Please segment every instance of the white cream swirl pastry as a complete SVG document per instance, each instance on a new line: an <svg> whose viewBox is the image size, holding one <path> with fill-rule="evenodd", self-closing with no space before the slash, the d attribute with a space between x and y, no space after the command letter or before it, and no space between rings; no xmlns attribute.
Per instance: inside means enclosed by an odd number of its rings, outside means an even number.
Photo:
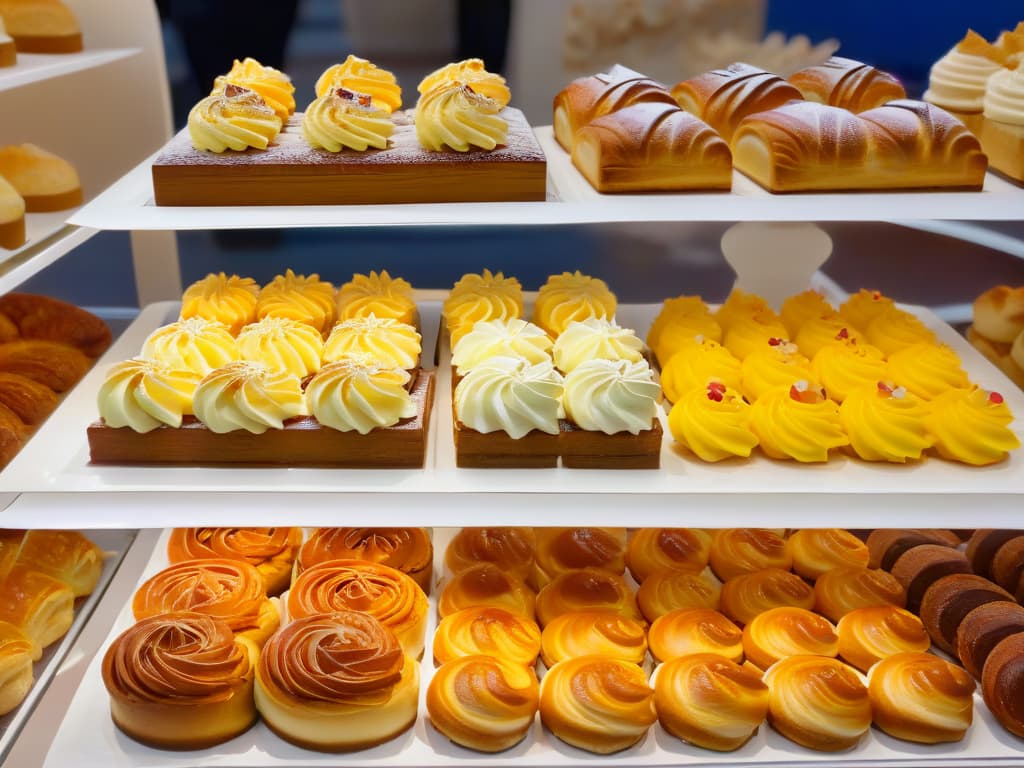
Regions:
<svg viewBox="0 0 1024 768"><path fill-rule="evenodd" d="M194 394L193 407L196 417L213 432L220 433L243 430L260 435L270 428L283 429L285 420L306 414L305 402L299 378L285 371L273 371L261 364L244 361L237 361L215 370L201 380Z"/></svg>
<svg viewBox="0 0 1024 768"><path fill-rule="evenodd" d="M508 123L498 115L502 108L499 102L477 93L471 87L457 82L448 82L441 85L420 97L415 110L415 128L420 143L430 151L443 151L446 147L459 152L467 152L473 147L490 150L507 141Z"/></svg>
<svg viewBox="0 0 1024 768"><path fill-rule="evenodd" d="M301 131L306 142L315 149L324 149L331 152L338 152L347 149L363 152L370 148L387 149L389 137L393 134L395 127L387 111L373 106L371 95L358 93L342 88L338 88L319 97L309 104L304 114Z"/></svg>
<svg viewBox="0 0 1024 768"><path fill-rule="evenodd" d="M501 356L523 358L534 364L551 361L552 342L548 334L535 324L519 319L509 318L476 323L470 331L459 338L453 350L452 363L457 370L463 374L491 358Z"/></svg>
<svg viewBox="0 0 1024 768"><path fill-rule="evenodd" d="M239 355L238 346L228 327L220 322L207 320L201 317L193 317L160 327L150 334L143 344L142 357L154 360L174 369L195 371L202 376L221 366L238 359Z"/></svg>
<svg viewBox="0 0 1024 768"><path fill-rule="evenodd" d="M986 120L1020 127L1024 127L1024 57L1015 69L1001 68L988 78L983 101L983 110Z"/></svg>
<svg viewBox="0 0 1024 768"><path fill-rule="evenodd" d="M468 428L484 433L503 431L514 439L518 439L535 430L555 435L559 433L559 420L562 410L563 379L550 362L531 363L522 358L500 356L491 358L469 371L457 386L454 395L455 412L459 421Z"/></svg>
<svg viewBox="0 0 1024 768"><path fill-rule="evenodd" d="M164 425L176 428L181 426L183 416L191 414L193 395L200 381L200 375L190 370L177 370L157 361L135 358L118 363L110 369L99 391L97 400L100 416L107 425L115 428L128 427L136 432L145 433Z"/></svg>
<svg viewBox="0 0 1024 768"><path fill-rule="evenodd" d="M401 369L410 370L419 366L421 350L421 336L412 325L390 318L378 318L372 314L366 317L356 318L337 323L324 345L323 356L324 362L332 362L354 356L365 356Z"/></svg>
<svg viewBox="0 0 1024 768"><path fill-rule="evenodd" d="M610 434L625 432L635 435L642 431L649 430L656 415L660 388L653 380L652 373L646 361L609 360L597 359L582 363L565 377L563 400L567 418L583 429Z"/></svg>
<svg viewBox="0 0 1024 768"><path fill-rule="evenodd" d="M258 322L247 325L238 333L238 349L242 360L264 364L273 371L285 371L301 379L319 370L323 351L323 339L319 332L311 326L297 321L274 317L267 317Z"/></svg>
<svg viewBox="0 0 1024 768"><path fill-rule="evenodd" d="M366 358L348 358L325 365L309 382L306 392L309 411L322 424L343 432L354 431L365 434L376 428L393 426L402 419L414 417L417 412L416 405L405 387L409 380L409 373L404 369L386 366Z"/></svg>
<svg viewBox="0 0 1024 768"><path fill-rule="evenodd" d="M944 109L962 113L982 113L987 80L1001 68L1000 64L983 53L991 46L975 32L969 31L963 39L931 68L928 88L923 99Z"/></svg>
<svg viewBox="0 0 1024 768"><path fill-rule="evenodd" d="M634 363L643 360L642 348L643 344L632 329L625 329L608 320L599 318L591 318L581 321L573 321L558 335L553 347L553 356L556 367L564 373L568 374L583 362L594 359L615 360L627 360Z"/></svg>
<svg viewBox="0 0 1024 768"><path fill-rule="evenodd" d="M190 112L188 119L188 129L195 149L221 153L228 149L242 151L250 148L265 149L281 130L282 120L257 92L227 83L222 93L215 93L199 101Z"/></svg>

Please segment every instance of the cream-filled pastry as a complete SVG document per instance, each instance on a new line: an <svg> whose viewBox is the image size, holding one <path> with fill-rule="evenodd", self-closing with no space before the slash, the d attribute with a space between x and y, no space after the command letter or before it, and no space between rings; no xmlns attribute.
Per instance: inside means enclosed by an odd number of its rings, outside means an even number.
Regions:
<svg viewBox="0 0 1024 768"><path fill-rule="evenodd" d="M1019 183L1024 182L1024 51L1017 51L1015 62L1016 66L1004 68L991 75L987 81L983 103L983 114L984 118L981 136L983 147L988 156L991 167ZM1018 33L1018 41L1023 37Z"/></svg>
<svg viewBox="0 0 1024 768"><path fill-rule="evenodd" d="M970 382L958 355L948 346L923 342L909 346L890 354L887 362L889 378L924 400L930 400L950 389L970 387Z"/></svg>
<svg viewBox="0 0 1024 768"><path fill-rule="evenodd" d="M704 461L715 462L735 457L748 458L758 443L758 438L751 428L751 407L738 391L717 380L712 380L703 385L679 394L669 414L668 425L675 441ZM686 353L681 352L672 358L673 362Z"/></svg>
<svg viewBox="0 0 1024 768"><path fill-rule="evenodd" d="M762 570L741 574L726 581L721 590L720 610L727 616L738 623L745 625L764 612L777 607L790 606L811 610L814 605L814 589L793 573L776 568L767 568Z"/></svg>
<svg viewBox="0 0 1024 768"><path fill-rule="evenodd" d="M780 318L787 330L789 338L794 338L801 327L807 322L819 317L835 313L835 309L822 294L815 290L810 289L789 297L783 302L780 312Z"/></svg>
<svg viewBox="0 0 1024 768"><path fill-rule="evenodd" d="M334 287L331 283L321 280L317 274L305 275L297 275L289 268L283 275L278 275L260 290L256 308L256 319L261 320L267 317L276 317L304 323L311 326L323 335L329 331L335 320Z"/></svg>
<svg viewBox="0 0 1024 768"><path fill-rule="evenodd" d="M753 404L751 412L751 428L758 438L760 447L765 454L774 459L792 459L802 463L823 462L828 460L830 451L849 444L849 437L843 432L838 404L826 398L825 392L802 379L789 387L781 386L767 391Z"/></svg>
<svg viewBox="0 0 1024 768"><path fill-rule="evenodd" d="M414 327L391 318L379 318L372 315L339 322L334 326L324 345L323 362L332 362L349 357L366 357L397 368L411 370L419 366L422 337Z"/></svg>
<svg viewBox="0 0 1024 768"><path fill-rule="evenodd" d="M823 348L830 346L864 342L861 332L838 313L833 312L807 321L800 328L794 340L801 352L809 358L815 357Z"/></svg>
<svg viewBox="0 0 1024 768"><path fill-rule="evenodd" d="M1014 417L1000 393L973 387L969 389L950 390L932 399L926 421L927 429L935 440L935 449L943 458L977 466L982 466L997 463L1005 459L1009 452L1020 447L1020 440L1011 428Z"/></svg>
<svg viewBox="0 0 1024 768"><path fill-rule="evenodd" d="M445 585L438 600L438 613L442 619L464 609L479 606L491 606L496 607L534 619L536 596L526 583L491 563L480 563L463 570L451 577Z"/></svg>
<svg viewBox="0 0 1024 768"><path fill-rule="evenodd" d="M598 655L620 659L637 664L643 664L647 650L647 632L642 622L618 614L599 611L579 611L562 614L550 621L544 628L541 639L541 657L548 668L563 660L589 655Z"/></svg>
<svg viewBox="0 0 1024 768"><path fill-rule="evenodd" d="M306 323L274 316L268 316L257 322L247 325L240 330L237 337L239 356L241 360L264 365L273 372L286 372L302 380L320 369L323 350L323 339L319 331Z"/></svg>
<svg viewBox="0 0 1024 768"><path fill-rule="evenodd" d="M594 359L579 364L564 377L563 405L567 419L582 429L611 435L624 432L634 435L651 429L657 413L660 390L646 361Z"/></svg>
<svg viewBox="0 0 1024 768"><path fill-rule="evenodd" d="M308 410L321 424L343 432L354 431L364 435L377 428L392 427L401 421L417 415L417 407L406 387L411 375L406 370L365 358L349 357L327 364L310 380L305 392Z"/></svg>
<svg viewBox="0 0 1024 768"><path fill-rule="evenodd" d="M765 392L775 387L783 385L787 386L797 380L817 381L810 360L802 355L796 345L783 339L773 337L762 347L757 347L743 358L741 369L741 383L743 394L750 402L754 402Z"/></svg>
<svg viewBox="0 0 1024 768"><path fill-rule="evenodd" d="M442 313L454 347L463 336L473 330L478 322L509 321L523 317L523 296L521 283L514 277L506 277L503 272L494 272L486 268L480 273L466 273L452 287L442 307Z"/></svg>
<svg viewBox="0 0 1024 768"><path fill-rule="evenodd" d="M711 382L735 391L739 397L742 384L742 373L741 362L722 346L713 340L701 337L699 341L694 339L673 349L667 359L662 355L657 355L661 366L661 382L667 399L674 403L693 390L704 390Z"/></svg>
<svg viewBox="0 0 1024 768"><path fill-rule="evenodd" d="M484 363L494 357L509 357L526 359L531 365L551 361L552 339L540 327L518 318L476 322L471 330L465 331L455 342L452 354L452 364L459 374L463 375L473 368Z"/></svg>
<svg viewBox="0 0 1024 768"><path fill-rule="evenodd" d="M494 657L526 667L533 667L541 651L542 641L541 630L530 616L487 605L466 608L445 616L438 625L432 641L433 656L435 665L441 665L456 658L481 655Z"/></svg>
<svg viewBox="0 0 1024 768"><path fill-rule="evenodd" d="M312 148L335 152L346 150L364 152L371 148L385 150L396 127L390 118L390 113L374 106L372 96L342 88L338 88L318 97L308 105L304 113L301 128L303 138Z"/></svg>
<svg viewBox="0 0 1024 768"><path fill-rule="evenodd" d="M172 530L167 549L168 559L172 564L186 560L212 558L226 558L244 561L256 567L263 578L266 591L270 595L277 595L284 591L290 583L294 560L302 541L302 529L294 527L251 528L202 527L198 528L176 528Z"/></svg>
<svg viewBox="0 0 1024 768"><path fill-rule="evenodd" d="M813 376L823 387L831 400L841 404L852 391L867 386L871 386L889 378L888 366L884 353L876 347L863 342L849 341L842 344L827 345L821 348L812 360Z"/></svg>
<svg viewBox="0 0 1024 768"><path fill-rule="evenodd" d="M1001 68L1001 63L991 54L996 53L987 41L971 29L964 38L932 66L929 78L929 86L924 95L924 100L943 108L961 120L973 131L981 128L984 100L987 80Z"/></svg>
<svg viewBox="0 0 1024 768"><path fill-rule="evenodd" d="M295 112L294 87L289 76L273 67L263 65L253 58L246 58L240 61L236 59L228 73L216 79L211 94L221 93L230 85L251 90L259 94L266 103L278 116L282 121L286 121L289 115Z"/></svg>
<svg viewBox="0 0 1024 768"><path fill-rule="evenodd" d="M339 322L355 318L365 318L372 314L378 318L390 318L414 326L418 326L418 313L411 284L402 278L392 278L386 269L380 272L372 271L368 274L354 274L352 279L340 287L336 298L337 318Z"/></svg>
<svg viewBox="0 0 1024 768"><path fill-rule="evenodd" d="M240 152L250 148L266 149L281 131L283 121L257 92L228 83L221 92L217 92L201 100L192 108L188 118L188 129L195 149L221 153L229 149Z"/></svg>
<svg viewBox="0 0 1024 768"><path fill-rule="evenodd" d="M504 357L492 357L468 371L455 387L454 398L455 416L462 425L481 433L504 432L513 439L518 439L535 430L553 435L559 434L559 419L562 414L563 379L548 360L533 364L524 358Z"/></svg>
<svg viewBox="0 0 1024 768"><path fill-rule="evenodd" d="M722 343L738 360L744 360L749 354L762 349L773 340L784 340L787 335L787 330L775 313L771 311L761 311L746 317L737 317L725 333Z"/></svg>
<svg viewBox="0 0 1024 768"><path fill-rule="evenodd" d="M283 429L285 420L308 414L299 378L284 370L274 371L261 364L245 361L238 361L214 370L200 381L193 394L193 410L197 418L214 433L223 433L238 430L261 434L268 429Z"/></svg>
<svg viewBox="0 0 1024 768"><path fill-rule="evenodd" d="M252 278L235 275L229 276L222 272L216 274L212 273L188 286L182 295L181 319L196 317L225 324L233 335L237 335L243 326L255 321L259 291L259 287Z"/></svg>
<svg viewBox="0 0 1024 768"><path fill-rule="evenodd" d="M508 122L499 115L503 107L497 101L474 91L472 87L458 82L440 83L432 90L420 96L415 111L415 125L417 137L421 145L428 150L438 152L449 150L466 153L472 149L492 150L506 142L508 131Z"/></svg>
<svg viewBox="0 0 1024 768"><path fill-rule="evenodd" d="M710 565L716 576L724 581L741 574L761 570L768 567L789 570L792 566L792 555L788 549L785 540L773 530L756 528L732 528L714 531L709 552Z"/></svg>
<svg viewBox="0 0 1024 768"><path fill-rule="evenodd" d="M474 91L496 101L503 107L508 105L511 95L504 78L500 75L486 71L484 62L478 58L471 58L456 62L450 63L432 72L422 79L418 86L418 93L424 94L444 83L457 82L470 86Z"/></svg>
<svg viewBox="0 0 1024 768"><path fill-rule="evenodd" d="M637 363L643 360L643 343L632 329L622 328L607 319L590 318L582 321L573 321L559 334L554 343L552 353L555 365L561 372L568 374L584 362L598 359L610 361L626 361Z"/></svg>
<svg viewBox="0 0 1024 768"><path fill-rule="evenodd" d="M893 300L876 290L862 289L856 293L851 294L847 300L840 305L839 313L856 328L866 329L873 319L895 306Z"/></svg>
<svg viewBox="0 0 1024 768"><path fill-rule="evenodd" d="M731 620L717 610L702 608L681 608L662 615L652 623L648 633L648 642L651 653L656 660L662 662L697 654L714 654L739 663L743 658L743 633Z"/></svg>
<svg viewBox="0 0 1024 768"><path fill-rule="evenodd" d="M149 432L163 425L175 428L180 427L184 416L193 413L193 398L201 379L200 374L190 370L177 370L156 361L134 358L116 364L109 370L97 396L99 415L106 425L115 428L126 427L141 433Z"/></svg>
<svg viewBox="0 0 1024 768"><path fill-rule="evenodd" d="M705 342L712 342L716 345L721 345L723 332L714 317L708 310L702 313L673 314L667 317L655 334L654 325L648 335L648 345L653 351L658 362L664 367L674 354L690 345L699 345ZM733 357L730 351L729 357Z"/></svg>
<svg viewBox="0 0 1024 768"><path fill-rule="evenodd" d="M318 98L330 92L344 89L361 94L368 94L371 98L373 107L380 109L389 114L401 107L401 90L393 73L379 67L367 60L350 54L344 62L331 66L321 74L315 85L315 92Z"/></svg>
<svg viewBox="0 0 1024 768"><path fill-rule="evenodd" d="M875 725L893 737L919 743L930 744L961 741L973 722L973 695L976 687L973 678L962 669L932 654L908 652L892 655L876 663L868 673L868 688Z"/></svg>
<svg viewBox="0 0 1024 768"><path fill-rule="evenodd" d="M858 608L889 605L903 607L906 603L906 595L904 589L898 580L885 570L855 566L839 566L821 575L814 584L815 600L814 609L834 622L838 622L844 615Z"/></svg>
<svg viewBox="0 0 1024 768"><path fill-rule="evenodd" d="M433 546L429 531L422 528L335 527L315 529L300 549L296 560L295 571L296 576L312 566L331 560L361 560L388 566L408 575L419 585L425 594L430 594L433 569Z"/></svg>
<svg viewBox="0 0 1024 768"><path fill-rule="evenodd" d="M902 463L919 460L934 441L926 426L928 411L926 403L905 388L890 381L879 381L874 386L868 385L851 390L840 407L840 420L850 440L850 449L863 460Z"/></svg>
<svg viewBox="0 0 1024 768"><path fill-rule="evenodd" d="M571 322L593 318L610 320L614 318L617 305L617 300L604 281L577 271L573 273L565 272L559 275L551 275L539 291L534 306L533 321L555 338L565 330Z"/></svg>
<svg viewBox="0 0 1024 768"><path fill-rule="evenodd" d="M895 307L891 308L874 318L865 329L867 341L889 356L905 348L921 343L938 344L937 338L932 330L914 315Z"/></svg>
<svg viewBox="0 0 1024 768"><path fill-rule="evenodd" d="M189 370L204 376L215 369L239 359L238 343L225 324L200 317L191 317L158 328L149 335L143 345L141 357L154 360L174 370Z"/></svg>

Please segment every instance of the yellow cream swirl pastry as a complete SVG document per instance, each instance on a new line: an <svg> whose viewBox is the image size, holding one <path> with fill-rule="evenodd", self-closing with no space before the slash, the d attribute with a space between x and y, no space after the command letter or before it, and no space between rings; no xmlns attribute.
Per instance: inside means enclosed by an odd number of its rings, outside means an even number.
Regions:
<svg viewBox="0 0 1024 768"><path fill-rule="evenodd" d="M376 428L393 426L401 420L417 416L417 407L406 388L410 375L406 370L381 364L365 358L348 358L327 364L310 380L305 393L309 411L321 424L343 432L356 431L364 435Z"/></svg>
<svg viewBox="0 0 1024 768"><path fill-rule="evenodd" d="M743 629L743 648L747 660L761 669L766 669L780 659L798 655L810 655L836 657L839 651L839 639L835 628L830 621L807 609L789 606L782 606L767 610L752 619Z"/></svg>
<svg viewBox="0 0 1024 768"><path fill-rule="evenodd" d="M255 59L246 57L243 61L235 60L230 71L216 79L212 93L221 93L229 84L254 91L260 95L269 107L284 121L296 110L294 96L295 88L288 75L272 67L263 65Z"/></svg>
<svg viewBox="0 0 1024 768"><path fill-rule="evenodd" d="M254 280L233 275L229 276L223 273L211 274L189 286L185 291L182 298L181 319L199 317L209 320L224 323L233 335L237 335L242 326L255 321L259 289Z"/></svg>
<svg viewBox="0 0 1024 768"><path fill-rule="evenodd" d="M459 657L481 655L496 657L526 667L534 666L541 649L542 637L540 627L529 617L494 606L483 605L466 608L445 616L438 625L432 644L435 665L440 665Z"/></svg>
<svg viewBox="0 0 1024 768"><path fill-rule="evenodd" d="M840 305L839 314L856 328L865 329L875 317L886 312L895 306L893 300L878 291L862 289L858 292L850 295L848 299Z"/></svg>
<svg viewBox="0 0 1024 768"><path fill-rule="evenodd" d="M452 82L442 84L420 97L415 110L415 129L420 144L428 150L440 152L447 148L459 152L467 152L474 147L489 151L506 142L509 125L499 114L503 108L498 102L475 92L470 86Z"/></svg>
<svg viewBox="0 0 1024 768"><path fill-rule="evenodd" d="M267 317L275 317L288 319L304 323L311 326L321 333L326 333L334 323L335 313L334 299L335 291L333 284L321 280L317 274L305 275L297 275L289 268L284 275L279 275L261 289L256 306L256 318L261 320Z"/></svg>
<svg viewBox="0 0 1024 768"><path fill-rule="evenodd" d="M244 361L237 361L215 370L201 380L193 395L193 409L197 418L214 433L222 433L243 430L260 435L268 429L284 429L284 421L307 413L300 381L296 375L281 370L273 371L261 364Z"/></svg>
<svg viewBox="0 0 1024 768"><path fill-rule="evenodd" d="M743 395L751 402L755 401L762 393L774 387L790 384L799 380L816 381L810 361L800 353L796 345L783 339L773 337L769 339L766 345L751 351L741 362L741 384Z"/></svg>
<svg viewBox="0 0 1024 768"><path fill-rule="evenodd" d="M597 359L635 363L643 361L643 342L638 338L633 330L622 328L608 320L592 318L579 322L571 322L555 341L552 351L555 366L567 375L584 362Z"/></svg>
<svg viewBox="0 0 1024 768"><path fill-rule="evenodd" d="M718 382L728 389L740 391L742 382L742 373L741 362L724 347L709 339L698 339L692 343L681 345L675 353L666 361L661 357L661 383L667 399L671 402L677 402L687 393L693 390L703 390L711 382Z"/></svg>
<svg viewBox="0 0 1024 768"><path fill-rule="evenodd" d="M290 373L301 380L320 369L324 343L321 334L311 326L301 322L277 317L266 317L258 322L247 325L240 331L237 338L240 359L265 365L270 370Z"/></svg>
<svg viewBox="0 0 1024 768"><path fill-rule="evenodd" d="M419 84L418 91L421 95L431 91L440 85L455 82L471 86L474 91L498 102L501 107L507 106L512 96L504 78L500 75L486 71L484 62L478 58L470 58L461 61L448 64L427 75Z"/></svg>
<svg viewBox="0 0 1024 768"><path fill-rule="evenodd" d="M655 659L661 662L702 653L712 653L738 663L743 660L742 632L731 620L717 610L704 608L681 608L660 616L652 624L648 633L648 641L651 652Z"/></svg>
<svg viewBox="0 0 1024 768"><path fill-rule="evenodd" d="M488 359L466 373L456 387L454 395L455 416L464 426L482 433L503 431L515 440L534 430L555 435L559 434L559 420L562 410L561 400L564 387L562 378L550 362L531 363L522 358L500 356Z"/></svg>
<svg viewBox="0 0 1024 768"><path fill-rule="evenodd" d="M350 54L344 62L331 66L321 74L315 86L316 97L323 97L326 93L342 88L362 94L367 94L371 97L373 106L383 110L389 114L401 107L401 90L395 77L391 72L378 67L369 61Z"/></svg>
<svg viewBox="0 0 1024 768"><path fill-rule="evenodd" d="M214 369L238 359L239 353L236 340L223 323L207 320L200 317L193 317L160 327L148 336L142 347L142 357L154 360L171 368L195 371L202 376Z"/></svg>
<svg viewBox="0 0 1024 768"><path fill-rule="evenodd" d="M925 425L928 409L924 402L901 386L896 386L889 382L877 382L875 386L867 385L850 391L839 409L840 421L850 441L850 447L859 457L867 461L885 461L904 464L909 460L919 460L923 454L934 442Z"/></svg>
<svg viewBox="0 0 1024 768"><path fill-rule="evenodd" d="M331 332L324 346L323 355L324 362L332 362L354 356L365 356L397 368L411 370L419 366L421 351L421 336L413 326L390 318L379 318L372 315L362 318L356 318L338 323Z"/></svg>
<svg viewBox="0 0 1024 768"><path fill-rule="evenodd" d="M434 674L426 694L426 708L432 724L440 732L459 745L476 751L492 753L509 749L524 739L533 724L538 707L539 685L533 670L500 658L479 655L455 659L441 666Z"/></svg>
<svg viewBox="0 0 1024 768"><path fill-rule="evenodd" d="M685 295L669 298L664 301L661 309L649 328L646 343L651 349L655 349L658 345L662 331L673 321L684 321L689 319L710 318L713 322L713 316L710 309L699 295ZM718 337L720 342L720 328Z"/></svg>
<svg viewBox="0 0 1024 768"><path fill-rule="evenodd" d="M548 668L563 660L593 654L620 659L639 665L643 663L647 650L647 640L645 626L637 620L611 613L599 611L581 611L563 614L550 621L544 628L541 638L541 657Z"/></svg>
<svg viewBox="0 0 1024 768"><path fill-rule="evenodd" d="M521 283L514 277L506 278L502 272L493 273L485 268L481 274L466 274L455 283L443 305L442 314L454 345L466 334L472 331L477 323L521 318L523 313L523 300Z"/></svg>
<svg viewBox="0 0 1024 768"><path fill-rule="evenodd" d="M828 461L830 450L848 445L849 440L842 428L837 404L826 398L823 391L811 386L805 381L800 381L789 387L782 386L765 392L753 405L751 411L751 428L765 454L774 459L792 459L803 463Z"/></svg>
<svg viewBox="0 0 1024 768"><path fill-rule="evenodd" d="M723 344L733 355L742 360L754 351L761 350L773 340L785 340L787 333L786 328L772 311L758 312L748 317L737 318L725 332L723 340Z"/></svg>
<svg viewBox="0 0 1024 768"><path fill-rule="evenodd" d="M452 357L452 364L459 373L464 373L494 357L502 356L524 358L532 365L544 362L551 362L551 350L553 343L549 335L539 327L521 319L513 318L506 320L483 321L475 324L472 330L462 336L455 342Z"/></svg>
<svg viewBox="0 0 1024 768"><path fill-rule="evenodd" d="M135 358L118 363L111 368L99 390L97 400L100 416L107 425L115 428L128 427L136 432L145 433L164 425L176 428L181 426L183 417L192 413L193 395L200 381L201 375L191 370L174 369L157 361Z"/></svg>
<svg viewBox="0 0 1024 768"><path fill-rule="evenodd" d="M703 388L693 388L677 399L668 416L669 428L675 440L703 460L709 462L715 462L732 457L749 457L759 440L751 427L752 412L751 407L736 390L716 381L712 381Z"/></svg>
<svg viewBox="0 0 1024 768"><path fill-rule="evenodd" d="M927 651L931 645L930 638L920 618L901 607L893 605L877 605L855 609L845 614L838 622L837 629L839 644L838 654L847 662L865 672L880 660L899 653Z"/></svg>
<svg viewBox="0 0 1024 768"><path fill-rule="evenodd" d="M646 361L642 359L638 361L597 359L584 362L565 375L563 401L566 417L584 430L614 434L624 432L635 435L650 429L657 413L660 390Z"/></svg>
<svg viewBox="0 0 1024 768"><path fill-rule="evenodd" d="M860 332L842 316L835 312L808 320L800 328L794 340L801 352L809 358L815 357L822 348L832 345L845 345L851 343L859 344L864 341Z"/></svg>
<svg viewBox="0 0 1024 768"><path fill-rule="evenodd" d="M281 117L254 91L227 84L222 93L215 93L199 101L191 110L188 117L188 129L195 149L221 153L227 150L243 151L249 148L265 149L280 132L283 122Z"/></svg>
<svg viewBox="0 0 1024 768"><path fill-rule="evenodd" d="M662 366L680 350L691 344L699 344L703 342L721 343L723 337L722 330L713 316L708 314L680 315L667 320L659 330L653 343L650 341L652 334L648 335L648 344L654 352L656 358Z"/></svg>
<svg viewBox="0 0 1024 768"><path fill-rule="evenodd" d="M807 322L819 317L834 314L835 310L822 294L814 290L807 290L786 299L781 308L780 317L787 330L789 338L795 338L800 328Z"/></svg>
<svg viewBox="0 0 1024 768"><path fill-rule="evenodd" d="M955 389L938 396L931 401L926 423L928 430L935 439L935 449L944 458L977 466L993 464L1006 459L1008 452L1020 448L1020 440L1010 427L1014 417L1001 394L974 387L969 389Z"/></svg>
<svg viewBox="0 0 1024 768"><path fill-rule="evenodd" d="M392 278L386 269L378 273L372 270L369 275L355 274L351 280L340 287L337 297L337 319L340 321L373 315L379 318L391 318L413 326L418 326L418 314L411 284L401 278Z"/></svg>
<svg viewBox="0 0 1024 768"><path fill-rule="evenodd" d="M540 289L534 306L533 321L555 338L573 322L593 318L613 320L617 306L617 300L604 281L584 274L577 270L573 273L565 272L559 275L552 275Z"/></svg>
<svg viewBox="0 0 1024 768"><path fill-rule="evenodd" d="M338 88L319 97L309 104L304 114L301 129L303 137L312 148L336 152L348 149L363 152L370 148L387 149L389 137L394 133L395 127L388 112L372 105L372 98L367 94L358 93L342 88Z"/></svg>
<svg viewBox="0 0 1024 768"><path fill-rule="evenodd" d="M888 360L888 377L897 382L915 395L925 400L929 400L950 389L970 387L970 381L957 354L947 345L922 342L904 348L891 354Z"/></svg>
<svg viewBox="0 0 1024 768"><path fill-rule="evenodd" d="M915 315L894 307L872 320L865 330L868 341L889 356L904 348L920 343L938 344L935 334L929 329Z"/></svg>
<svg viewBox="0 0 1024 768"><path fill-rule="evenodd" d="M996 52L990 44L973 30L969 30L963 39L931 68L928 88L922 99L944 109L959 113L973 114L982 112L987 80L1002 67L1000 62L991 56Z"/></svg>
<svg viewBox="0 0 1024 768"><path fill-rule="evenodd" d="M889 377L887 363L881 350L869 344L851 340L841 344L828 345L821 348L812 360L813 379L821 383L830 399L841 404L852 390L872 385Z"/></svg>
<svg viewBox="0 0 1024 768"><path fill-rule="evenodd" d="M768 710L768 689L758 674L726 658L713 654L697 654L668 661L658 670L655 682L655 705L659 721L668 733L698 747L718 751L732 751L738 749L750 739L764 721Z"/></svg>
<svg viewBox="0 0 1024 768"><path fill-rule="evenodd" d="M748 319L759 313L764 313L768 315L774 314L770 306L764 298L756 294L748 293L738 289L733 289L714 315L715 319L725 333L738 321Z"/></svg>

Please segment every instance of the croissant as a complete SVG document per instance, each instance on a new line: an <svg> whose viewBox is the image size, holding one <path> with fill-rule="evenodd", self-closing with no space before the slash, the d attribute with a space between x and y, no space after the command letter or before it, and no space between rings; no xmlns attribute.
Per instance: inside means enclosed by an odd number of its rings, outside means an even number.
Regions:
<svg viewBox="0 0 1024 768"><path fill-rule="evenodd" d="M26 696L33 682L33 661L34 649L32 641L15 625L5 621L0 621L0 716L4 715L16 708Z"/></svg>
<svg viewBox="0 0 1024 768"><path fill-rule="evenodd" d="M426 594L430 593L433 568L433 547L429 532L422 528L322 528L316 530L300 549L296 564L296 573L300 574L307 568L326 561L355 559L378 563L398 570L409 575Z"/></svg>
<svg viewBox="0 0 1024 768"><path fill-rule="evenodd" d="M19 293L10 293L0 297L0 312L16 324L22 338L54 341L74 346L91 358L98 358L111 344L112 334L105 322L98 317L72 304L44 296Z"/></svg>
<svg viewBox="0 0 1024 768"><path fill-rule="evenodd" d="M33 657L36 661L41 657L43 649L63 636L70 628L73 618L74 594L69 587L57 579L22 565L15 565L0 584L0 621L5 621L17 626L33 643Z"/></svg>
<svg viewBox="0 0 1024 768"><path fill-rule="evenodd" d="M287 588L290 581L295 555L302 540L302 528L178 528L173 530L168 541L168 558L171 564L191 559L224 558L246 562L256 567L263 578L265 589L269 595L279 594Z"/></svg>
<svg viewBox="0 0 1024 768"><path fill-rule="evenodd" d="M805 100L842 108L858 113L878 107L890 101L906 99L906 92L898 80L891 75L861 62L841 57L833 56L821 64L804 69L790 76L787 81L799 90Z"/></svg>
<svg viewBox="0 0 1024 768"><path fill-rule="evenodd" d="M17 340L0 345L0 370L21 375L48 387L56 392L63 392L69 389L81 379L91 366L91 361L78 348L62 343L43 340Z"/></svg>
<svg viewBox="0 0 1024 768"><path fill-rule="evenodd" d="M0 403L15 413L25 425L36 426L48 417L58 404L58 398L55 392L47 386L27 377L14 373L0 371Z"/></svg>
<svg viewBox="0 0 1024 768"><path fill-rule="evenodd" d="M18 564L47 574L59 580L70 587L75 597L90 595L99 581L103 567L104 553L98 546L78 532L63 530L31 530L26 533L17 560Z"/></svg>
<svg viewBox="0 0 1024 768"><path fill-rule="evenodd" d="M26 531L20 530L0 529L0 582L4 579L16 563Z"/></svg>
<svg viewBox="0 0 1024 768"><path fill-rule="evenodd" d="M11 461L20 449L28 431L22 421L15 412L0 402L0 467L4 466Z"/></svg>
<svg viewBox="0 0 1024 768"><path fill-rule="evenodd" d="M477 606L463 609L445 617L438 625L433 638L432 646L435 667L456 658L479 655L497 657L529 668L535 664L541 649L542 637L540 628L531 618L499 608L490 606Z"/></svg>

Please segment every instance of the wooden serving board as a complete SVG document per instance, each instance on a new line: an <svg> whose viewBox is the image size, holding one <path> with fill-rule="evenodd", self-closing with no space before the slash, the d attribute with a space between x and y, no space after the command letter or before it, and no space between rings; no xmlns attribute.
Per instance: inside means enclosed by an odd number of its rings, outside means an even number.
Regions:
<svg viewBox="0 0 1024 768"><path fill-rule="evenodd" d="M336 205L463 202L544 201L546 197L546 158L522 111L506 107L501 116L510 124L507 143L491 151L433 152L422 148L417 139L411 111L394 114L396 129L386 150L346 151L334 153L309 147L301 134L302 113L293 115L275 141L265 150L227 151L220 154L194 149L187 128L175 135L155 160L152 169L155 202L159 206Z"/></svg>

